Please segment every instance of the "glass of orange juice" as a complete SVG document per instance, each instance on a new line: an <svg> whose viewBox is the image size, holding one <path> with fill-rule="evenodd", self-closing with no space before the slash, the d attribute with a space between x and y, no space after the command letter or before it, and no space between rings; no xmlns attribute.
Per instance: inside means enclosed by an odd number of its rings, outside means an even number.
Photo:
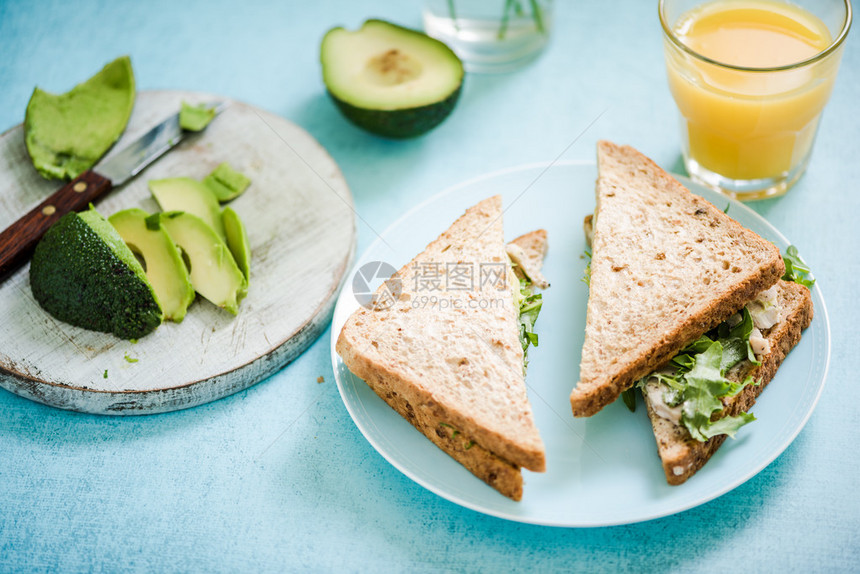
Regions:
<svg viewBox="0 0 860 574"><path fill-rule="evenodd" d="M830 95L837 74L843 45L853 17L849 0L659 0L659 14L662 25L669 86L681 115L682 151L686 168L693 180L743 200L771 197L783 194L803 174L809 161L821 114Z"/></svg>

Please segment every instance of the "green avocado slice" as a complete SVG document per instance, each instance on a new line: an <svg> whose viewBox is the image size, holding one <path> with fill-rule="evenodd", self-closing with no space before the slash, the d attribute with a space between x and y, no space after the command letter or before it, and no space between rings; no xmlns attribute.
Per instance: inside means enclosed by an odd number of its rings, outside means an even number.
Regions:
<svg viewBox="0 0 860 574"><path fill-rule="evenodd" d="M195 290L209 301L235 315L238 310L238 303L247 294L247 282L226 245L207 223L200 218L190 213L173 211L161 214L160 220L163 227L186 256L190 264L190 279Z"/></svg>
<svg viewBox="0 0 860 574"><path fill-rule="evenodd" d="M195 295L186 266L176 245L160 223L160 213L150 215L142 209L130 208L111 215L108 220L131 250L143 259L145 266L145 273L161 304L165 319L181 323Z"/></svg>
<svg viewBox="0 0 860 574"><path fill-rule="evenodd" d="M227 240L221 216L221 207L213 192L203 183L192 178L184 177L177 177L158 180L152 180L148 181L149 189L163 211L183 211L197 216L209 225L222 240Z"/></svg>
<svg viewBox="0 0 860 574"><path fill-rule="evenodd" d="M61 321L86 329L113 333L122 339L138 339L153 331L162 322L162 313L158 299L140 264L117 232L104 217L94 209L80 213L70 213L64 216L48 230L37 245L32 258L29 273L33 296L46 311Z"/></svg>
<svg viewBox="0 0 860 574"><path fill-rule="evenodd" d="M342 113L355 124L373 133L392 138L414 137L423 134L437 126L453 111L462 88L464 73L462 62L445 44L423 33L380 20L367 20L358 31L350 31L340 27L329 30L322 40L321 59L323 79L329 93Z"/></svg>
<svg viewBox="0 0 860 574"><path fill-rule="evenodd" d="M57 95L48 93L36 87L28 103L24 127L26 147L36 170L46 179L73 179L94 165L118 139L125 129L133 108L135 97L135 81L129 56L123 56L106 65L102 70L85 82L76 86L67 93Z"/></svg>
<svg viewBox="0 0 860 574"><path fill-rule="evenodd" d="M231 252L239 268L242 272L245 278L246 282L249 282L250 260L250 249L246 231L244 226L238 215L230 206L223 208L222 217L226 233L227 245Z"/></svg>

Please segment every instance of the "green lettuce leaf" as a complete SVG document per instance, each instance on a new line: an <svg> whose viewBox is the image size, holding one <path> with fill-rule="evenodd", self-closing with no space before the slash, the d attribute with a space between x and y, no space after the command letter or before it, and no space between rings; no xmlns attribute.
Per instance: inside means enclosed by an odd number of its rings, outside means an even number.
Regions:
<svg viewBox="0 0 860 574"><path fill-rule="evenodd" d="M534 326L542 306L542 294L538 293L533 293L531 282L524 280L520 280L519 317L520 330L519 334L524 356L524 369L527 364L527 353L530 345L537 347L539 342L538 335L534 331Z"/></svg>
<svg viewBox="0 0 860 574"><path fill-rule="evenodd" d="M756 419L750 414L744 413L736 417L727 417L711 422L711 416L724 408L720 398L735 395L749 383L749 378L741 383L734 383L725 378L722 367L724 363L722 343L714 341L706 351L695 356L695 366L684 377L686 386L683 392L683 403L681 421L695 440L704 441L718 434L727 434L732 437L740 427Z"/></svg>
<svg viewBox="0 0 860 574"><path fill-rule="evenodd" d="M689 371L693 367L695 355L706 351L714 341L707 335L703 335L697 340L683 348L671 361L672 365L678 368L683 372Z"/></svg>
<svg viewBox="0 0 860 574"><path fill-rule="evenodd" d="M702 429L702 435L707 439L724 433L733 439L738 429L756 419L752 413L743 412L736 416L727 416L710 423L706 428Z"/></svg>
<svg viewBox="0 0 860 574"><path fill-rule="evenodd" d="M636 406L635 387L630 387L622 392L621 396L624 403L631 412L635 412Z"/></svg>
<svg viewBox="0 0 860 574"><path fill-rule="evenodd" d="M748 309L744 307L742 311L742 321L734 327L729 328L728 323L724 322L717 328L719 340L723 347L723 360L721 368L723 373L742 361L747 360L756 365L761 364L756 358L749 341L754 325L752 317Z"/></svg>
<svg viewBox="0 0 860 574"><path fill-rule="evenodd" d="M785 265L786 272L782 277L783 280L795 282L810 288L814 285L815 279L810 276L811 271L809 267L800 257L797 249L794 245L789 245L783 258Z"/></svg>
<svg viewBox="0 0 860 574"><path fill-rule="evenodd" d="M714 342L706 351L696 356L695 365L685 376L686 385L681 418L682 422L696 440L704 441L708 439L703 431L709 426L711 414L722 409L722 403L718 398L728 392L728 381L721 375L720 368L722 360L722 345L718 342Z"/></svg>

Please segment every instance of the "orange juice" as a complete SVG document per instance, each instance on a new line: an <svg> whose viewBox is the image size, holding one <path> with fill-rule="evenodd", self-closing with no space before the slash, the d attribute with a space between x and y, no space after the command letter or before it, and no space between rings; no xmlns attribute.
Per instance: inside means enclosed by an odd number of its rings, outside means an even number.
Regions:
<svg viewBox="0 0 860 574"><path fill-rule="evenodd" d="M805 167L816 133L820 114L831 92L838 68L839 57L814 58L832 44L833 38L828 28L818 17L798 6L773 0L718 0L705 3L683 14L674 23L668 22L676 39L690 50L686 50L666 39L666 52L669 86L682 116L685 151L688 161L729 180L777 180Z"/></svg>

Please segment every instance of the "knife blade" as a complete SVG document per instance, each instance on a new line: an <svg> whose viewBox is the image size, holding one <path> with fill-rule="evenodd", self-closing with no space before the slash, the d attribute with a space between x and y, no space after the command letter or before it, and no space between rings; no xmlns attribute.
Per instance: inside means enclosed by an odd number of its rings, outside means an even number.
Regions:
<svg viewBox="0 0 860 574"><path fill-rule="evenodd" d="M113 189L127 182L193 132L187 132L180 127L178 112L166 119L91 170L86 171L62 187L26 214L0 233L0 282L29 259L42 236L55 222L68 213L85 209ZM213 103L217 117L226 107L226 102Z"/></svg>

